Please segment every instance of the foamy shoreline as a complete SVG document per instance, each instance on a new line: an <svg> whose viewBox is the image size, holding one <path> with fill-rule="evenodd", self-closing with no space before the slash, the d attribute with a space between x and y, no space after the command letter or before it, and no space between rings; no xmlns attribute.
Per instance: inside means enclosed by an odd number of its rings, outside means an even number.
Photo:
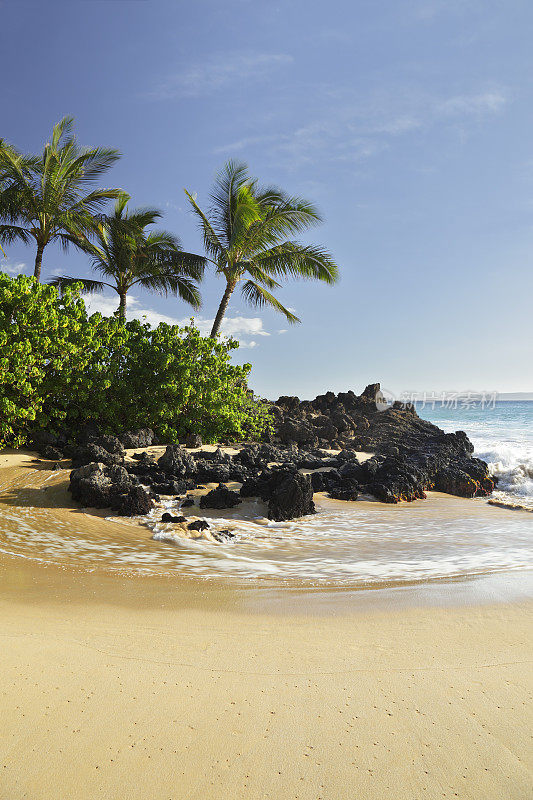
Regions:
<svg viewBox="0 0 533 800"><path fill-rule="evenodd" d="M319 513L284 523L274 523L266 519L262 501L250 498L234 508L217 511L194 506L184 510L188 520L207 518L211 527L207 532L191 534L184 525L160 522L164 509L179 513L178 502L168 497L145 518L105 518L109 511L79 508L67 491L69 470L52 471L51 463L35 457L32 452L0 452L0 552L69 568L110 571L116 574L196 579L273 582L295 585L365 588L467 578L496 572L521 570L531 564L531 515L494 508L483 499L465 499L429 492L428 499L392 506L361 498L354 502L332 500L322 493L314 494ZM216 542L217 533L230 529L236 536L231 542ZM191 491L197 497L210 488ZM163 449L150 448L156 457Z"/></svg>

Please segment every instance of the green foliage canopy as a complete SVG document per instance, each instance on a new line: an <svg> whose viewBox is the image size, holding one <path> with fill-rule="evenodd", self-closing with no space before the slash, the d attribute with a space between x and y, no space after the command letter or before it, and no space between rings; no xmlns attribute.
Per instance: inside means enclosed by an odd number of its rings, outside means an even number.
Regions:
<svg viewBox="0 0 533 800"><path fill-rule="evenodd" d="M206 441L257 438L268 424L267 407L252 399L246 385L251 366L231 364L231 352L239 345L234 341L220 341L201 336L193 325L182 328L163 324L154 329L136 320L125 324L119 317L89 316L75 286L67 288L60 298L56 288L23 276L13 279L0 272L0 447L23 445L36 429L43 428L53 432L64 431L73 439L83 425L93 425L102 431L116 434L141 427L152 427L163 442L174 442L190 433L199 433Z"/></svg>

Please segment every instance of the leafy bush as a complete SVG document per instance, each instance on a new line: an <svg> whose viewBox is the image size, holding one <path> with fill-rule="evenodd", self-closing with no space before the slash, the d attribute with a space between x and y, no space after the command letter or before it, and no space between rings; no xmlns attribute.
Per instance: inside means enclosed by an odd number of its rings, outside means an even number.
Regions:
<svg viewBox="0 0 533 800"><path fill-rule="evenodd" d="M98 314L89 316L75 288L66 290L60 298L56 289L22 276L14 280L0 272L0 446L20 446L40 427L55 433L63 429L73 440L82 426L89 425L114 434L140 427L152 427L162 441L173 442L190 433L199 433L205 441L257 438L268 425L268 413L265 405L253 400L246 385L251 365L237 366L231 363L231 352L239 345L233 341L220 341L202 337L193 325L183 328L161 324L155 329L136 321L123 324L117 317L105 318Z"/></svg>

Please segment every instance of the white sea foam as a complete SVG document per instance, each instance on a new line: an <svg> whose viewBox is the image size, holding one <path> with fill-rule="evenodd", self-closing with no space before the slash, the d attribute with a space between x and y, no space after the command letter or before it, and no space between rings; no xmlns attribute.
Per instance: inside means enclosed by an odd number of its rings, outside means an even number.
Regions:
<svg viewBox="0 0 533 800"><path fill-rule="evenodd" d="M481 444L476 454L488 463L490 473L498 479L496 497L504 496L516 502L521 502L524 506L533 508L533 449L529 444L487 443L485 445Z"/></svg>

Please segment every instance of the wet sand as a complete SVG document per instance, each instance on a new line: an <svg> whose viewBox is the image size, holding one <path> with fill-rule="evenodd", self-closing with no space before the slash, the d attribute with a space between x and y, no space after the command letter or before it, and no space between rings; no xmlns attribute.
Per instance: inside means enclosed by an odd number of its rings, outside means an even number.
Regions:
<svg viewBox="0 0 533 800"><path fill-rule="evenodd" d="M160 580L42 565L23 558L0 554L0 798L42 800L59 797L71 800L163 798L207 800L293 798L304 800L415 800L440 797L483 800L529 800L533 781L532 731L531 601L473 602L443 606L418 602L415 593L403 604L394 591L342 592L264 590L254 583L240 588L224 581ZM89 526L117 526L114 534L126 537L134 532L128 523L107 522L96 515L84 515ZM47 497L46 512L61 522L80 511L62 507L59 493L56 507Z"/></svg>

